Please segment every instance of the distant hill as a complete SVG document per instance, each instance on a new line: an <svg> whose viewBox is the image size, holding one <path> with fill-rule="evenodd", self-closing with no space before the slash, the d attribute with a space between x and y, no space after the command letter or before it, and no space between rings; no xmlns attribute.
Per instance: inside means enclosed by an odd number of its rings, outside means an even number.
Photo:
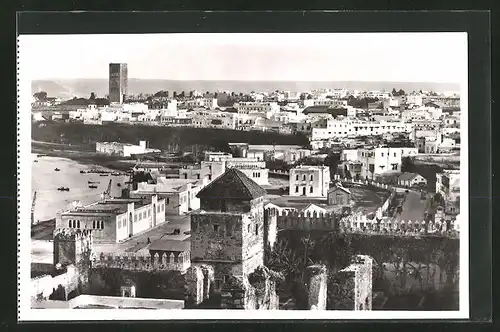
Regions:
<svg viewBox="0 0 500 332"><path fill-rule="evenodd" d="M193 90L214 92L218 90L228 90L237 93L248 93L252 91L272 91L276 90L293 91L307 91L312 89L329 88L341 88L363 90L383 90L390 91L394 88L398 90L402 89L408 92L422 90L430 90L438 92L454 91L459 92L459 85L454 83L384 82L346 82L303 82L281 81L184 81L149 79L129 79L129 93L135 95L141 93L154 93L160 90L186 92ZM46 91L49 96L67 99L75 97L89 97L91 92L95 92L98 97L102 97L108 94L108 79L56 79L52 80L36 80L32 82L32 92Z"/></svg>

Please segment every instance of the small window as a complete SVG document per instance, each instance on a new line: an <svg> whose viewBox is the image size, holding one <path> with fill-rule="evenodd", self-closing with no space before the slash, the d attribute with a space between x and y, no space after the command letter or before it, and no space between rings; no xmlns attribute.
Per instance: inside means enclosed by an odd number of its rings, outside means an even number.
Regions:
<svg viewBox="0 0 500 332"><path fill-rule="evenodd" d="M258 229L259 231L258 225L256 225L255 230L255 235L258 235Z"/></svg>
<svg viewBox="0 0 500 332"><path fill-rule="evenodd" d="M104 221L101 221L101 223L100 228L103 229L104 229Z"/></svg>
<svg viewBox="0 0 500 332"><path fill-rule="evenodd" d="M299 192L299 188L297 185L295 188L295 192L298 193Z"/></svg>
<svg viewBox="0 0 500 332"><path fill-rule="evenodd" d="M381 156L384 157L384 153L381 153Z"/></svg>
<svg viewBox="0 0 500 332"><path fill-rule="evenodd" d="M214 224L213 227L215 232L218 232L219 230L219 225L218 224Z"/></svg>
<svg viewBox="0 0 500 332"><path fill-rule="evenodd" d="M77 223L77 228L80 228L80 220L78 220Z"/></svg>
<svg viewBox="0 0 500 332"><path fill-rule="evenodd" d="M310 175L310 181L313 181L314 176L312 175Z"/></svg>
<svg viewBox="0 0 500 332"><path fill-rule="evenodd" d="M149 208L147 212L148 212L148 217L152 216L151 215L151 211Z"/></svg>
<svg viewBox="0 0 500 332"><path fill-rule="evenodd" d="M305 181L306 181L306 175L303 175L302 180Z"/></svg>
<svg viewBox="0 0 500 332"><path fill-rule="evenodd" d="M296 175L296 181L300 180L299 179L299 175Z"/></svg>
<svg viewBox="0 0 500 332"><path fill-rule="evenodd" d="M249 223L247 227L248 229L249 234L251 231L251 226Z"/></svg>
<svg viewBox="0 0 500 332"><path fill-rule="evenodd" d="M167 206L168 205L170 200L169 199L167 196L166 201Z"/></svg>
<svg viewBox="0 0 500 332"><path fill-rule="evenodd" d="M310 189L310 193L313 193L313 187L311 185Z"/></svg>
<svg viewBox="0 0 500 332"><path fill-rule="evenodd" d="M94 219L92 228L95 229L96 227L96 222Z"/></svg>

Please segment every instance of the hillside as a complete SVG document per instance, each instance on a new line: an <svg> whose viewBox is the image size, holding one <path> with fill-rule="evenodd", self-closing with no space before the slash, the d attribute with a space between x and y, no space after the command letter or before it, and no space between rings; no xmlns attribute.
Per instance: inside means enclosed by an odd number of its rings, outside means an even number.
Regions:
<svg viewBox="0 0 500 332"><path fill-rule="evenodd" d="M79 123L53 123L49 122L42 126L32 125L32 139L37 141L59 143L70 143L74 145L86 145L91 146L98 141L115 141L119 142L137 144L139 140L146 140L150 142L150 147L172 152L177 151L187 152L196 149L206 149L224 151L229 151L228 142L246 142L250 144L304 145L308 144L307 138L301 135L282 135L275 133L252 132L231 130L200 128L185 128L157 127L136 125L112 124L100 126L96 125L86 125Z"/></svg>

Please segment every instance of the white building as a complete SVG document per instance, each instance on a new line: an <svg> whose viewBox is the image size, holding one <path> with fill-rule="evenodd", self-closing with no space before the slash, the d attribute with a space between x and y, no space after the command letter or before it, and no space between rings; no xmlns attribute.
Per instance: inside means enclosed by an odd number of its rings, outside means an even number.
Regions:
<svg viewBox="0 0 500 332"><path fill-rule="evenodd" d="M265 114L268 119L273 113L279 112L280 108L276 102L240 102L234 105L240 115L254 113L261 113Z"/></svg>
<svg viewBox="0 0 500 332"><path fill-rule="evenodd" d="M411 95L407 95L407 104L411 104L415 105L420 106L423 104L423 99L424 99L422 95L418 94L409 94Z"/></svg>
<svg viewBox="0 0 500 332"><path fill-rule="evenodd" d="M213 109L218 108L217 98L196 98L194 99L188 100L183 103L185 108L195 108L202 107L208 109Z"/></svg>
<svg viewBox="0 0 500 332"><path fill-rule="evenodd" d="M436 173L436 193L439 193L444 198L446 205L444 210L448 213L452 213L454 214L459 213L460 193L460 170L444 170L444 173Z"/></svg>
<svg viewBox="0 0 500 332"><path fill-rule="evenodd" d="M201 189L206 185L206 182L200 181L196 179L174 179L162 177L157 177L157 184L142 183L138 183L137 189L130 192L130 197L147 197L156 195L165 200L165 215L181 215L200 208L200 200L196 196Z"/></svg>
<svg viewBox="0 0 500 332"><path fill-rule="evenodd" d="M192 120L192 126L195 127L207 128L228 129L236 129L236 117L234 113L218 112L194 111L196 112L191 112L190 116Z"/></svg>
<svg viewBox="0 0 500 332"><path fill-rule="evenodd" d="M143 154L147 153L160 152L160 150L147 148L147 141L140 141L139 145L135 145L127 143L111 142L96 142L96 152L109 155L128 157L135 154Z"/></svg>
<svg viewBox="0 0 500 332"><path fill-rule="evenodd" d="M318 106L326 106L332 108L344 108L348 106L347 104L347 100L343 99L332 99L327 98L323 99L314 99L304 100L304 105L305 107Z"/></svg>
<svg viewBox="0 0 500 332"><path fill-rule="evenodd" d="M404 150L400 148L380 147L375 148L366 148L358 149L358 161L362 163L361 177L373 179L378 175L388 172L401 171L402 155Z"/></svg>
<svg viewBox="0 0 500 332"><path fill-rule="evenodd" d="M261 185L269 185L269 170L265 167L265 162L252 158L238 158L228 157L226 158L213 158L209 161L203 161L198 165L190 166L180 169L179 176L182 179L192 179L210 182L224 173L228 168L235 168L241 171L258 184Z"/></svg>
<svg viewBox="0 0 500 332"><path fill-rule="evenodd" d="M381 122L364 121L349 119L328 119L327 126L326 128L312 128L311 140L321 140L340 137L368 136L375 135L381 135L387 133L411 132L411 124L402 122L393 122L379 121Z"/></svg>
<svg viewBox="0 0 500 332"><path fill-rule="evenodd" d="M301 165L290 170L290 174L289 183L290 183L289 192L290 196L297 196L320 197L326 198L327 196L330 180L330 169L326 166L311 166Z"/></svg>

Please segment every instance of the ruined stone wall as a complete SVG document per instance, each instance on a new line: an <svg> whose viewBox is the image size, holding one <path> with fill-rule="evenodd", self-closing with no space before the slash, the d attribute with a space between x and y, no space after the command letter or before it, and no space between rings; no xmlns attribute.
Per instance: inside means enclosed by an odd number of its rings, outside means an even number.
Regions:
<svg viewBox="0 0 500 332"><path fill-rule="evenodd" d="M308 303L309 309L314 310L326 310L327 300L327 280L328 278L326 266L322 265L309 266L307 270L308 288Z"/></svg>
<svg viewBox="0 0 500 332"><path fill-rule="evenodd" d="M354 279L354 301L352 310L360 311L361 310L372 310L372 258L366 255L357 255L353 260L352 264L340 272L348 274L348 277Z"/></svg>
<svg viewBox="0 0 500 332"><path fill-rule="evenodd" d="M264 260L264 221L263 210L254 209L251 214L245 215L242 216L242 223L243 227L242 236L243 237L242 246L243 274L248 274L259 266L263 264Z"/></svg>
<svg viewBox="0 0 500 332"><path fill-rule="evenodd" d="M89 288L88 294L92 295L113 296L121 296L121 287L126 286L134 285L136 290L136 296L140 298L155 298L185 300L187 276L179 271L159 271L155 272L147 271L138 271L124 270L116 268L107 268L102 267L91 269Z"/></svg>
<svg viewBox="0 0 500 332"><path fill-rule="evenodd" d="M207 260L241 261L242 257L243 236L242 235L242 215L218 213L207 213L200 214L191 214L191 262Z"/></svg>

